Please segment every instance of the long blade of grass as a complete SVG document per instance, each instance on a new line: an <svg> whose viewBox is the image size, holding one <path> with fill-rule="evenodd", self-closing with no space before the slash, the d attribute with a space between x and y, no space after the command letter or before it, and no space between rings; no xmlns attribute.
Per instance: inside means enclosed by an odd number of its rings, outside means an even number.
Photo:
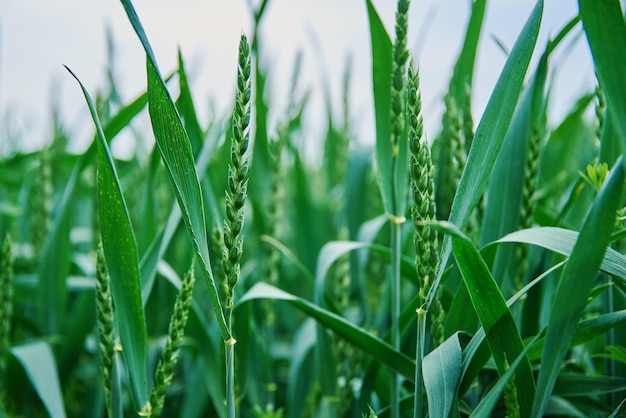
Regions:
<svg viewBox="0 0 626 418"><path fill-rule="evenodd" d="M626 43L626 24L621 5L619 0L605 0L601 1L589 0L579 0L579 9L584 28L594 61L597 74L605 94L610 116L622 138L622 150L626 150L626 52L623 47Z"/></svg>
<svg viewBox="0 0 626 418"><path fill-rule="evenodd" d="M477 129L467 161L452 206L449 220L462 228L466 225L472 212L486 188L493 168L511 120L522 88L523 82L537 39L543 11L543 0L539 0L536 4L519 37L506 63L493 91ZM450 237L446 236L443 243L440 267L435 281L427 297L428 308L434 298L443 273L448 266L448 262L452 249L452 242Z"/></svg>
<svg viewBox="0 0 626 418"><path fill-rule="evenodd" d="M213 308L224 341L232 341L231 331L226 323L212 271L210 261L206 231L204 208L200 184L196 174L193 156L190 143L172 99L161 76L152 50L139 19L130 0L121 0L130 21L143 46L147 56L148 89L150 117L157 144L171 180L187 229L192 241L206 283Z"/></svg>
<svg viewBox="0 0 626 418"><path fill-rule="evenodd" d="M480 253L471 241L453 224L445 222L431 224L452 236L453 251L474 308L485 331L488 344L491 352L501 376L506 372L506 362L510 359L516 359L524 349L522 340L512 315L499 288ZM529 416L535 389L535 384L530 363L527 357L518 368L515 378L522 416Z"/></svg>
<svg viewBox="0 0 626 418"><path fill-rule="evenodd" d="M387 213L392 214L393 210L392 169L392 153L390 113L391 97L392 51L392 44L389 36L371 0L365 0L369 19L372 51L372 73L376 130L376 159L379 176L379 180L385 209ZM397 194L404 198L404 194ZM406 146L404 155L406 156ZM407 141L399 141L403 143Z"/></svg>
<svg viewBox="0 0 626 418"><path fill-rule="evenodd" d="M516 109L511 123L496 161L488 188L488 197L482 222L480 238L480 247L518 228L527 160L527 146L533 119L537 117L540 110L535 103L544 100L544 89L547 72L547 53L544 53L535 72L531 83L525 90ZM450 307L446 323L446 329L453 330L464 329L470 331L475 330L476 319L474 315L467 315L465 311L470 301L466 289L461 287L457 292ZM491 273L504 290L510 281L511 267L511 258L514 254L512 246L499 246Z"/></svg>
<svg viewBox="0 0 626 418"><path fill-rule="evenodd" d="M532 107L534 101L543 96L545 83L547 75L547 57L544 53L540 62L532 82L526 90L518 107L504 141L502 149L496 161L488 192L489 199L485 211L480 237L481 246L517 229L519 222L519 216L522 199L522 193L527 155L527 145L531 127L531 119L534 113ZM495 271L493 276L500 277Z"/></svg>
<svg viewBox="0 0 626 418"><path fill-rule="evenodd" d="M72 75L78 82L84 95L97 131L98 163L97 177L98 195L98 210L101 236L108 270L111 280L111 289L116 311L115 319L117 324L125 362L129 377L132 397L135 407L139 410L145 406L148 401L147 378L147 331L142 303L137 250L133 230L113 160L92 99L80 80L68 69Z"/></svg>
<svg viewBox="0 0 626 418"><path fill-rule="evenodd" d="M70 216L71 204L81 165L77 164L74 168L66 184L63 195L56 208L52 227L45 239L40 258L39 269L39 284L38 288L40 325L42 334L53 335L59 333L64 320L67 309L67 279L69 271L70 257Z"/></svg>
<svg viewBox="0 0 626 418"><path fill-rule="evenodd" d="M322 282L332 264L342 256L352 251L365 250L374 251L381 255L387 260L391 260L391 252L389 247L364 242L352 241L330 241L323 246L319 253L316 274L316 282ZM400 270L403 277L408 279L417 286L418 282L414 262L409 256L402 256L400 262Z"/></svg>
<svg viewBox="0 0 626 418"><path fill-rule="evenodd" d="M616 418L623 417L626 412L626 399L624 399L619 405L611 414L608 418Z"/></svg>
<svg viewBox="0 0 626 418"><path fill-rule="evenodd" d="M53 354L48 344L40 340L11 348L11 352L20 363L28 376L30 381L45 407L52 418L64 418L66 415L60 383Z"/></svg>
<svg viewBox="0 0 626 418"><path fill-rule="evenodd" d="M554 296L539 375L536 396L533 406L533 416L539 416L544 412L565 355L581 315L587 303L587 299L593 286L609 243L617 209L623 204L625 175L622 158L611 172L607 181L599 193L584 223Z"/></svg>
<svg viewBox="0 0 626 418"><path fill-rule="evenodd" d="M177 203L174 203L164 227L154 238L148 248L143 255L140 262L140 274L142 286L142 299L145 306L153 285L158 262L168 247L177 230L182 217L181 211ZM196 166L196 173L199 175L207 170L210 158L213 154L214 148L214 143L218 141L216 137L214 141L206 140L197 159Z"/></svg>
<svg viewBox="0 0 626 418"><path fill-rule="evenodd" d="M396 351L387 343L347 320L304 299L288 293L260 281L243 295L236 307L251 300L260 299L284 300L313 318L351 344L373 357L373 359L386 365L400 374L410 381L414 380L415 365L413 361L403 353Z"/></svg>
<svg viewBox="0 0 626 418"><path fill-rule="evenodd" d="M477 0L472 3L472 6L470 18L464 39L464 43L460 54L455 65L453 76L450 82L450 89L458 104L466 103L466 84L471 88L475 66L475 62L478 45L480 38L487 2L486 0Z"/></svg>

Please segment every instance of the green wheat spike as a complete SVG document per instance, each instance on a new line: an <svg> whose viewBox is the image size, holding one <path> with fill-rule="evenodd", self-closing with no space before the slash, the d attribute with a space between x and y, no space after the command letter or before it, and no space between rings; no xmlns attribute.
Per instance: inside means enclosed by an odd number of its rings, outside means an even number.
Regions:
<svg viewBox="0 0 626 418"><path fill-rule="evenodd" d="M97 323L100 356L102 364L102 372L104 383L105 403L108 414L112 417L112 380L114 363L115 349L114 312L112 296L110 285L110 279L107 272L103 249L100 242L97 251L96 274L96 301Z"/></svg>
<svg viewBox="0 0 626 418"><path fill-rule="evenodd" d="M423 120L421 114L421 96L419 90L419 74L411 62L409 69L408 91L409 150L410 148L409 167L410 182L413 204L411 211L412 220L415 228L414 243L416 254L415 262L420 284L420 298L424 301L429 290L438 266L438 242L437 231L422 222L436 219L434 180L434 168L428 144L423 134Z"/></svg>
<svg viewBox="0 0 626 418"><path fill-rule="evenodd" d="M223 257L214 257L212 260L212 266L215 277L225 280L220 280L220 286L218 290L219 292L220 302L222 306L226 306L227 300L227 287L224 274L223 265ZM216 223L212 230L211 237L209 241L211 253L214 254L223 254L225 249L223 232L219 225Z"/></svg>
<svg viewBox="0 0 626 418"><path fill-rule="evenodd" d="M463 117L453 96L449 94L444 97L445 109L442 120L443 126L441 136L441 141L442 147L439 154L440 160L446 163L439 165L437 175L440 176L438 195L438 208L439 216L443 219L448 219L452 204L465 163L467 156L465 147L465 143L463 121Z"/></svg>
<svg viewBox="0 0 626 418"><path fill-rule="evenodd" d="M406 63L408 56L406 42L408 23L408 16L409 0L398 0L395 29L396 33L396 39L393 48L392 75L391 98L391 139L393 150L393 157L397 158L399 150L399 142L404 131L404 114L405 110L404 99L405 79Z"/></svg>
<svg viewBox="0 0 626 418"><path fill-rule="evenodd" d="M242 34L240 43L237 78L237 90L235 102L235 110L233 116L232 140L228 173L228 184L226 194L226 218L224 224L224 248L222 265L226 279L228 297L227 308L231 309L234 304L234 288L239 278L240 272L240 262L243 250L243 238L241 234L244 224L244 205L247 195L247 188L248 158L247 151L249 143L250 104L251 92L251 66L249 46L245 34Z"/></svg>
<svg viewBox="0 0 626 418"><path fill-rule="evenodd" d="M184 334L184 329L187 322L189 309L191 305L195 280L195 276L192 262L190 269L182 281L180 290L177 297L172 315L170 319L168 334L156 371L155 378L151 388L149 405L151 406L150 416L155 417L159 417L163 409L165 398L165 394L173 379L174 375L174 369L177 363L180 353L180 347Z"/></svg>
<svg viewBox="0 0 626 418"><path fill-rule="evenodd" d="M510 377L505 386L503 397L506 410L505 418L520 418L520 408L519 404L518 393L515 380L515 375ZM509 369L509 365L508 360L505 359L505 372Z"/></svg>
<svg viewBox="0 0 626 418"><path fill-rule="evenodd" d="M406 178L398 178L398 169L407 163L400 160L400 144L405 132L405 122L406 110L405 106L406 72L406 63L408 56L406 41L408 26L408 18L409 0L399 0L397 4L395 27L395 40L392 51L392 66L390 99L391 151L391 175L390 179L391 205L389 216L390 222L391 245L390 322L390 333L392 346L397 350L401 349L399 320L401 307L401 286L400 271L401 243L401 225L405 222L404 211L399 209L400 203L407 197L398 195L399 191L405 189L399 185L406 182ZM390 388L391 396L390 401L392 418L399 417L400 392L401 380L398 374L394 372L391 377Z"/></svg>

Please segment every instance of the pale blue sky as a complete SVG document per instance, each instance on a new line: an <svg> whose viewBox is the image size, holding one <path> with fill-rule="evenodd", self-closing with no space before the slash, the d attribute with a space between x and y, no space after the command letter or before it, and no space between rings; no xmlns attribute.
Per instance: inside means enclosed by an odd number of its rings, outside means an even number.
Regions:
<svg viewBox="0 0 626 418"><path fill-rule="evenodd" d="M52 102L61 109L61 117L78 142L74 145L78 150L92 136L92 127L80 90L60 64L69 65L93 94L105 84L106 53L105 28L111 27L116 46L116 73L124 100L130 101L145 88L145 57L118 0L0 0L0 141L7 141L7 133L18 133L31 147L49 141ZM320 91L322 72L327 74L337 108L341 102L341 81L346 55L352 54L353 72L351 98L352 115L359 140L372 142L374 135L370 74L369 32L364 0L271 0L262 29L265 61L270 64L272 127L284 108L293 60L298 48L304 52L303 86L310 88L313 94L308 121L307 136L313 138L323 132L323 106ZM208 123L210 100L220 116L231 106L234 85L237 43L241 30L251 33L251 22L245 0L135 0L135 5L164 73L175 69L178 45L186 59L201 123ZM439 129L442 98L463 38L470 5L468 0L413 0L410 11L409 46L420 64L426 133L432 137ZM474 111L478 120L505 59L492 37L511 47L534 4L532 0L489 1L474 83ZM579 95L593 88L593 70L584 38L580 38L568 54L556 54L553 62L558 68L552 106L555 118L561 116ZM577 0L548 0L545 7L544 22L537 48L542 50L548 37L553 36L577 12ZM390 32L395 14L395 1L373 0ZM316 37L324 54L321 62L314 46Z"/></svg>

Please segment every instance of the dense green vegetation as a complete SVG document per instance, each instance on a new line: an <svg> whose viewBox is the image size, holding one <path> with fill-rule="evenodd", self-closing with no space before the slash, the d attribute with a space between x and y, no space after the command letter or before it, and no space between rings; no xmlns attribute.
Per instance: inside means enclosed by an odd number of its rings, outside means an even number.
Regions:
<svg viewBox="0 0 626 418"><path fill-rule="evenodd" d="M626 137L626 28L619 0L579 0L579 13L546 45L537 45L544 4L539 0L515 43L479 122L471 113L472 79L487 0L474 0L465 39L450 81L440 132L431 144L424 138L418 68L406 46L409 0L399 0L394 31L388 34L371 0L366 0L371 35L372 77L376 125L375 145L369 148L355 138L348 105L349 71L346 77L342 116L328 109L327 134L319 140L323 163L316 167L300 141L308 96L297 83L300 70L296 64L288 104L277 126L268 126L269 96L264 86L269 71L257 58L262 40L256 33L269 0L263 0L253 11L255 30L240 40L232 114L200 124L181 55L174 76L163 76L130 0L121 0L146 54L147 89L131 103L118 104L115 80L93 99L75 74L96 128L92 145L81 156L66 152L69 139L61 125L55 125L52 143L37 151L0 156L0 410L2 416L328 417L538 417L542 416L615 417L626 414L626 206L626 169L622 160ZM548 124L553 52L579 34L589 44L598 79L598 88L581 96L562 120ZM156 142L148 158L114 159L109 149L112 140L147 110Z"/></svg>

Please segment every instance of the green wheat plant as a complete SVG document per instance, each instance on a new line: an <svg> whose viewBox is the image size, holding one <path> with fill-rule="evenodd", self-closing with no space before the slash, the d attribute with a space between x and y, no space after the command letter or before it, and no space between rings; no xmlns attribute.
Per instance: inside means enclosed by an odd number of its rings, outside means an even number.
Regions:
<svg viewBox="0 0 626 418"><path fill-rule="evenodd" d="M251 73L250 51L246 35L242 35L239 46L237 80L237 89L233 119L233 136L230 154L230 162L228 172L228 188L226 192L226 218L224 224L224 248L222 266L224 272L227 295L226 307L227 323L232 329L232 310L234 306L234 290L240 275L240 262L243 251L244 206L247 196L248 178L248 159L247 152L249 140L249 131L251 88L250 78ZM228 344L226 357L227 379L227 408L229 417L235 417L234 343Z"/></svg>
<svg viewBox="0 0 626 418"><path fill-rule="evenodd" d="M432 57L420 56L418 69L410 26L428 13L420 3L398 0L393 27L380 18L378 0L363 0L371 59L369 83L358 86L357 61L347 56L339 90L325 80L322 87L302 77L315 68L306 52L297 53L285 108L272 87L277 81L266 17L283 6L268 0L246 2L252 27L241 30L230 107L202 114L183 50L177 53L175 66L162 73L132 0L120 1L146 60L146 82L130 100L119 93L114 45L110 41L105 86L77 85L90 113L95 135L83 153L70 151L75 135L54 108L49 143L32 152L0 149L0 410L5 417L152 417L282 418L363 417L421 418L582 416L619 417L626 413L626 233L624 219L626 176L622 153L626 147L626 25L620 1L579 0L577 16L558 16L560 28L542 45L544 1L537 0L506 57L483 110L472 109L476 96L475 73L480 67L479 46L492 41L483 35L488 0L473 0L448 85L433 105L442 109L441 121L432 121L429 100L422 100L420 74L435 65ZM554 108L557 81L580 70L562 57L578 42L587 47L597 80L576 93L562 116ZM356 88L371 92L374 129L362 128L352 94ZM322 133L310 125L316 89L323 95ZM111 143L124 133L130 156L118 158ZM194 69L202 77L214 77L213 68ZM140 120L149 117L148 133L142 131Z"/></svg>

